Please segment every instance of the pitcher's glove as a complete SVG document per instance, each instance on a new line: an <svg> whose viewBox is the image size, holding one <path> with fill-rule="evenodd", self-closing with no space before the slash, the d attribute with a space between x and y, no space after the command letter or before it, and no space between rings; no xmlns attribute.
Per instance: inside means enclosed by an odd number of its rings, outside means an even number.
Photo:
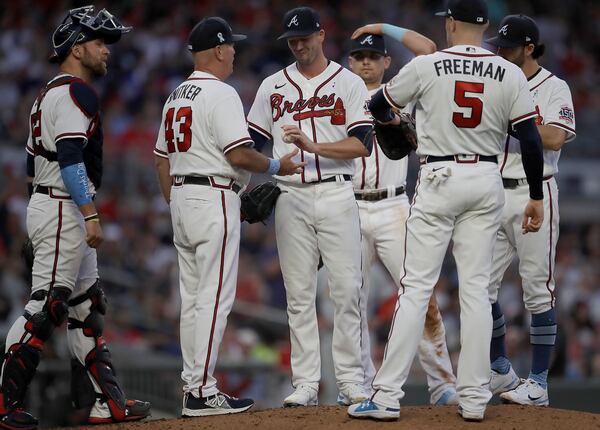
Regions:
<svg viewBox="0 0 600 430"><path fill-rule="evenodd" d="M280 188L273 182L269 181L256 186L251 190L243 193L240 197L241 201L241 220L249 223L264 222L271 214L278 198L281 193Z"/></svg>
<svg viewBox="0 0 600 430"><path fill-rule="evenodd" d="M410 114L404 113L399 114L400 120L400 125L386 125L375 122L374 130L379 146L387 157L392 160L398 160L404 158L412 151L417 149L417 138L414 120Z"/></svg>

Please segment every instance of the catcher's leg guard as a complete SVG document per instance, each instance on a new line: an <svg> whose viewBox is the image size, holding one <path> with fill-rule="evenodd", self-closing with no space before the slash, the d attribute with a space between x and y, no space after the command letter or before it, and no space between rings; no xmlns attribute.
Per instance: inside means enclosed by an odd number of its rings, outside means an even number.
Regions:
<svg viewBox="0 0 600 430"><path fill-rule="evenodd" d="M150 412L150 404L146 402L127 400L116 376L110 353L102 336L106 309L106 298L97 281L86 293L69 301L72 316L68 319L69 340L74 356L72 360L72 392L73 402L77 408L91 407L89 423L96 424L138 420L147 417Z"/></svg>
<svg viewBox="0 0 600 430"><path fill-rule="evenodd" d="M66 319L68 312L68 306L67 301L71 293L69 289L60 287L55 287L48 292L40 290L33 294L31 298L32 303L45 301L40 311L32 314L26 311L13 325L7 338L7 348L4 355L0 388L0 427L12 429L28 429L37 427L37 419L21 409L27 389L37 369L44 343L50 338L54 328L61 325Z"/></svg>

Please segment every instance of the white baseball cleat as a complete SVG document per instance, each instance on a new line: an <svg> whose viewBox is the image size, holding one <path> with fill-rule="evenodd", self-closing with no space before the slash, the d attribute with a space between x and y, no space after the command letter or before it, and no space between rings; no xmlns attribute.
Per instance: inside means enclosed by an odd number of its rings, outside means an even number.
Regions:
<svg viewBox="0 0 600 430"><path fill-rule="evenodd" d="M318 390L310 385L304 384L300 384L293 393L284 399L283 404L284 407L315 406L318 404Z"/></svg>
<svg viewBox="0 0 600 430"><path fill-rule="evenodd" d="M345 383L347 384L343 384L338 395L337 399L337 403L342 406L347 406L363 402L365 400L369 399L370 395L362 385L350 383Z"/></svg>
<svg viewBox="0 0 600 430"><path fill-rule="evenodd" d="M397 420L400 415L400 407L396 408L391 408L376 404L373 400L368 399L358 404L354 404L348 407L348 415L354 418L388 421Z"/></svg>
<svg viewBox="0 0 600 430"><path fill-rule="evenodd" d="M470 421L479 422L483 421L484 417L484 411L478 412L471 412L464 410L459 404L457 411L458 415L459 415L466 421Z"/></svg>
<svg viewBox="0 0 600 430"><path fill-rule="evenodd" d="M509 403L513 403L522 405L541 406L549 406L549 400L548 391L535 381L531 379L523 380L523 383L513 390L502 393L500 396L503 401Z"/></svg>
<svg viewBox="0 0 600 430"><path fill-rule="evenodd" d="M521 381L520 379L511 366L506 374L502 374L492 369L491 373L490 384L489 388L493 395L516 389L520 385Z"/></svg>

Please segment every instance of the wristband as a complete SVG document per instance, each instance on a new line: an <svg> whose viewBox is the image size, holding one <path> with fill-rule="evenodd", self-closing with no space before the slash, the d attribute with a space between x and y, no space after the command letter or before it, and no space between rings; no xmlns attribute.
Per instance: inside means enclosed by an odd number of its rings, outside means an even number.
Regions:
<svg viewBox="0 0 600 430"><path fill-rule="evenodd" d="M402 42L402 40L405 34L408 30L404 28L388 24L382 24L382 32L383 34L393 38L398 41Z"/></svg>
<svg viewBox="0 0 600 430"><path fill-rule="evenodd" d="M281 164L281 163L279 159L275 159L269 158L269 166L266 173L270 175L274 175L275 174L280 170Z"/></svg>
<svg viewBox="0 0 600 430"><path fill-rule="evenodd" d="M98 213L95 213L84 217L84 221L86 222L91 221L99 222L99 217Z"/></svg>

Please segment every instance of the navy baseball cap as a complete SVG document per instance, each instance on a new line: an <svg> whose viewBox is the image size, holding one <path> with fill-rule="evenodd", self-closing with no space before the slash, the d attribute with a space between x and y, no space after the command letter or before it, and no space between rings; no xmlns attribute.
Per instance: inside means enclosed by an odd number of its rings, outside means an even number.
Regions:
<svg viewBox="0 0 600 430"><path fill-rule="evenodd" d="M455 20L468 23L483 25L488 22L488 8L485 0L449 0L445 11L442 11L435 14L436 16L453 17Z"/></svg>
<svg viewBox="0 0 600 430"><path fill-rule="evenodd" d="M486 40L486 42L496 47L509 48L524 46L531 44L538 45L539 39L539 30L534 20L528 16L522 15L508 15L502 21L497 36Z"/></svg>
<svg viewBox="0 0 600 430"><path fill-rule="evenodd" d="M359 37L352 40L351 45L350 55L362 51L370 51L378 53L382 55L387 55L387 52L384 39L382 36L368 33L364 33Z"/></svg>
<svg viewBox="0 0 600 430"><path fill-rule="evenodd" d="M193 52L202 51L213 48L221 44L227 44L232 43L246 39L247 36L239 34L234 34L229 24L223 19L219 17L209 17L201 20L192 30L188 39L188 49Z"/></svg>
<svg viewBox="0 0 600 430"><path fill-rule="evenodd" d="M319 15L316 10L309 7L298 7L287 12L284 17L283 20L284 33L278 37L278 40L296 37L305 37L321 30L320 19Z"/></svg>

